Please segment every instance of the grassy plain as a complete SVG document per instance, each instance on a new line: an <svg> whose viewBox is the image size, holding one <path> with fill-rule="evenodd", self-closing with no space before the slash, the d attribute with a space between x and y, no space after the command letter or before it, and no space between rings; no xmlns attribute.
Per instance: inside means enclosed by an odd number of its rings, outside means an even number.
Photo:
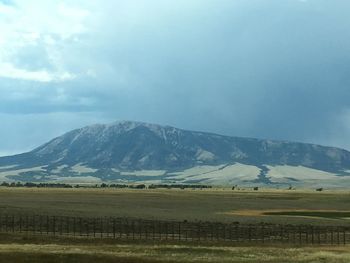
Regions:
<svg viewBox="0 0 350 263"><path fill-rule="evenodd" d="M292 263L320 262L341 263L350 262L350 246L341 246L337 247L323 246L297 247L275 246L230 246L223 244L214 245L183 243L137 243L119 242L104 240L79 239L38 237L27 237L0 235L0 263L4 262L19 263L23 262L30 263L65 263L82 262L86 263L95 262L108 263L112 262L117 263L148 263L152 262L159 263L195 263L203 262L218 263L241 262L253 263L257 262Z"/></svg>
<svg viewBox="0 0 350 263"><path fill-rule="evenodd" d="M59 215L86 217L98 217L109 216L171 220L193 220L229 222L238 221L246 223L261 222L288 223L339 224L350 224L348 217L350 208L350 191L327 191L321 192L307 191L267 190L251 191L245 190L237 191L218 189L196 190L148 190L114 189L63 189L31 188L0 188L0 212L22 214ZM250 246L246 245L236 246L222 244L168 243L164 242L126 241L115 240L38 236L22 236L18 234L0 234L0 262L52 263L91 262L155 263L236 262L279 262L292 263L320 262L341 263L350 262L350 246L327 246L289 247L280 245Z"/></svg>
<svg viewBox="0 0 350 263"><path fill-rule="evenodd" d="M77 216L84 217L100 217L108 216L166 220L190 220L233 222L237 221L247 223L265 222L280 223L302 223L325 224L350 224L349 218L341 215L349 215L350 205L350 191L329 191L317 192L309 190L274 190L270 189L255 191L242 190L237 191L218 189L194 190L162 190L106 189L59 189L37 188L0 188L0 211L4 213ZM290 211L303 211L304 215L300 213L294 213ZM338 216L328 216L333 213Z"/></svg>

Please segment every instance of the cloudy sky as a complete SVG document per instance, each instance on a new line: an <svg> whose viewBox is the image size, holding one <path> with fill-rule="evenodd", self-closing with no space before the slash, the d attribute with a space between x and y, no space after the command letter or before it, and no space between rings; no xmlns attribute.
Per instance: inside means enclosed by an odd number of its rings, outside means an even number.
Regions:
<svg viewBox="0 0 350 263"><path fill-rule="evenodd" d="M111 122L117 120L136 120L171 125L182 128L208 131L231 135L318 143L350 149L350 1L346 0L88 0L0 0L0 155L12 154L29 150L69 130L90 124Z"/></svg>

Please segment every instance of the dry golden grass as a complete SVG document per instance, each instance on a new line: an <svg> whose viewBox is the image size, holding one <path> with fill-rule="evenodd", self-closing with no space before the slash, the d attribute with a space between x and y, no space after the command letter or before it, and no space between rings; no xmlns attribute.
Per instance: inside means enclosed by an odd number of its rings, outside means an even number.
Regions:
<svg viewBox="0 0 350 263"><path fill-rule="evenodd" d="M158 244L149 245L145 244L101 244L97 245L87 244L63 245L65 244L0 244L0 262L68 262L83 262L85 263L94 262L180 262L184 263L205 262L267 262L303 263L310 262L318 262L341 263L350 262L350 247L320 247L298 248L272 247L223 247Z"/></svg>

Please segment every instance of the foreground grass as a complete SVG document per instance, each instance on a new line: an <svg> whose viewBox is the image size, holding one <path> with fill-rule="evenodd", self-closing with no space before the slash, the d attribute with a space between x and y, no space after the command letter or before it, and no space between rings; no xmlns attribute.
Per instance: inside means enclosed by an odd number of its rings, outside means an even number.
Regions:
<svg viewBox="0 0 350 263"><path fill-rule="evenodd" d="M249 245L239 246L230 246L226 243L216 244L164 243L156 242L154 243L142 241L123 241L97 239L57 237L24 236L12 234L0 234L0 263L4 262L23 263L68 263L79 262L90 263L94 262L105 263L148 263L152 262L159 263L198 263L202 262L215 263L243 262L250 263L266 262L281 263L316 263L320 262L341 263L350 262L350 246L318 246L302 247L278 246L274 245L258 246Z"/></svg>
<svg viewBox="0 0 350 263"><path fill-rule="evenodd" d="M13 244L0 244L0 262L37 262L35 263L82 262L86 263L95 262L122 262L127 263L146 262L179 262L183 263L198 262L218 262L222 263L229 262L274 262L278 263L283 262L287 263L302 262L326 262L335 263L350 262L350 247L320 247L298 248L272 247L223 247L178 245L164 244L163 245L157 244L150 245L144 244L118 244L114 245L108 244L100 244L96 245L90 244L69 245L59 244Z"/></svg>

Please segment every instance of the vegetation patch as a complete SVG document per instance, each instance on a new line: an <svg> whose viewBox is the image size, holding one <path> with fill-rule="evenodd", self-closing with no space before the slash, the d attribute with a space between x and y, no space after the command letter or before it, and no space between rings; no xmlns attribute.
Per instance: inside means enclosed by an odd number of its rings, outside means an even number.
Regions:
<svg viewBox="0 0 350 263"><path fill-rule="evenodd" d="M284 211L266 212L262 213L265 215L290 216L294 216L311 217L327 218L334 219L343 219L350 218L350 211L313 211L307 210L309 211Z"/></svg>
<svg viewBox="0 0 350 263"><path fill-rule="evenodd" d="M275 210L271 209L273 210L239 210L227 213L227 214L243 216L279 216L302 217L312 217L316 218L335 219L350 219L350 211L330 210L301 210L295 209L285 210L287 209L279 210Z"/></svg>

